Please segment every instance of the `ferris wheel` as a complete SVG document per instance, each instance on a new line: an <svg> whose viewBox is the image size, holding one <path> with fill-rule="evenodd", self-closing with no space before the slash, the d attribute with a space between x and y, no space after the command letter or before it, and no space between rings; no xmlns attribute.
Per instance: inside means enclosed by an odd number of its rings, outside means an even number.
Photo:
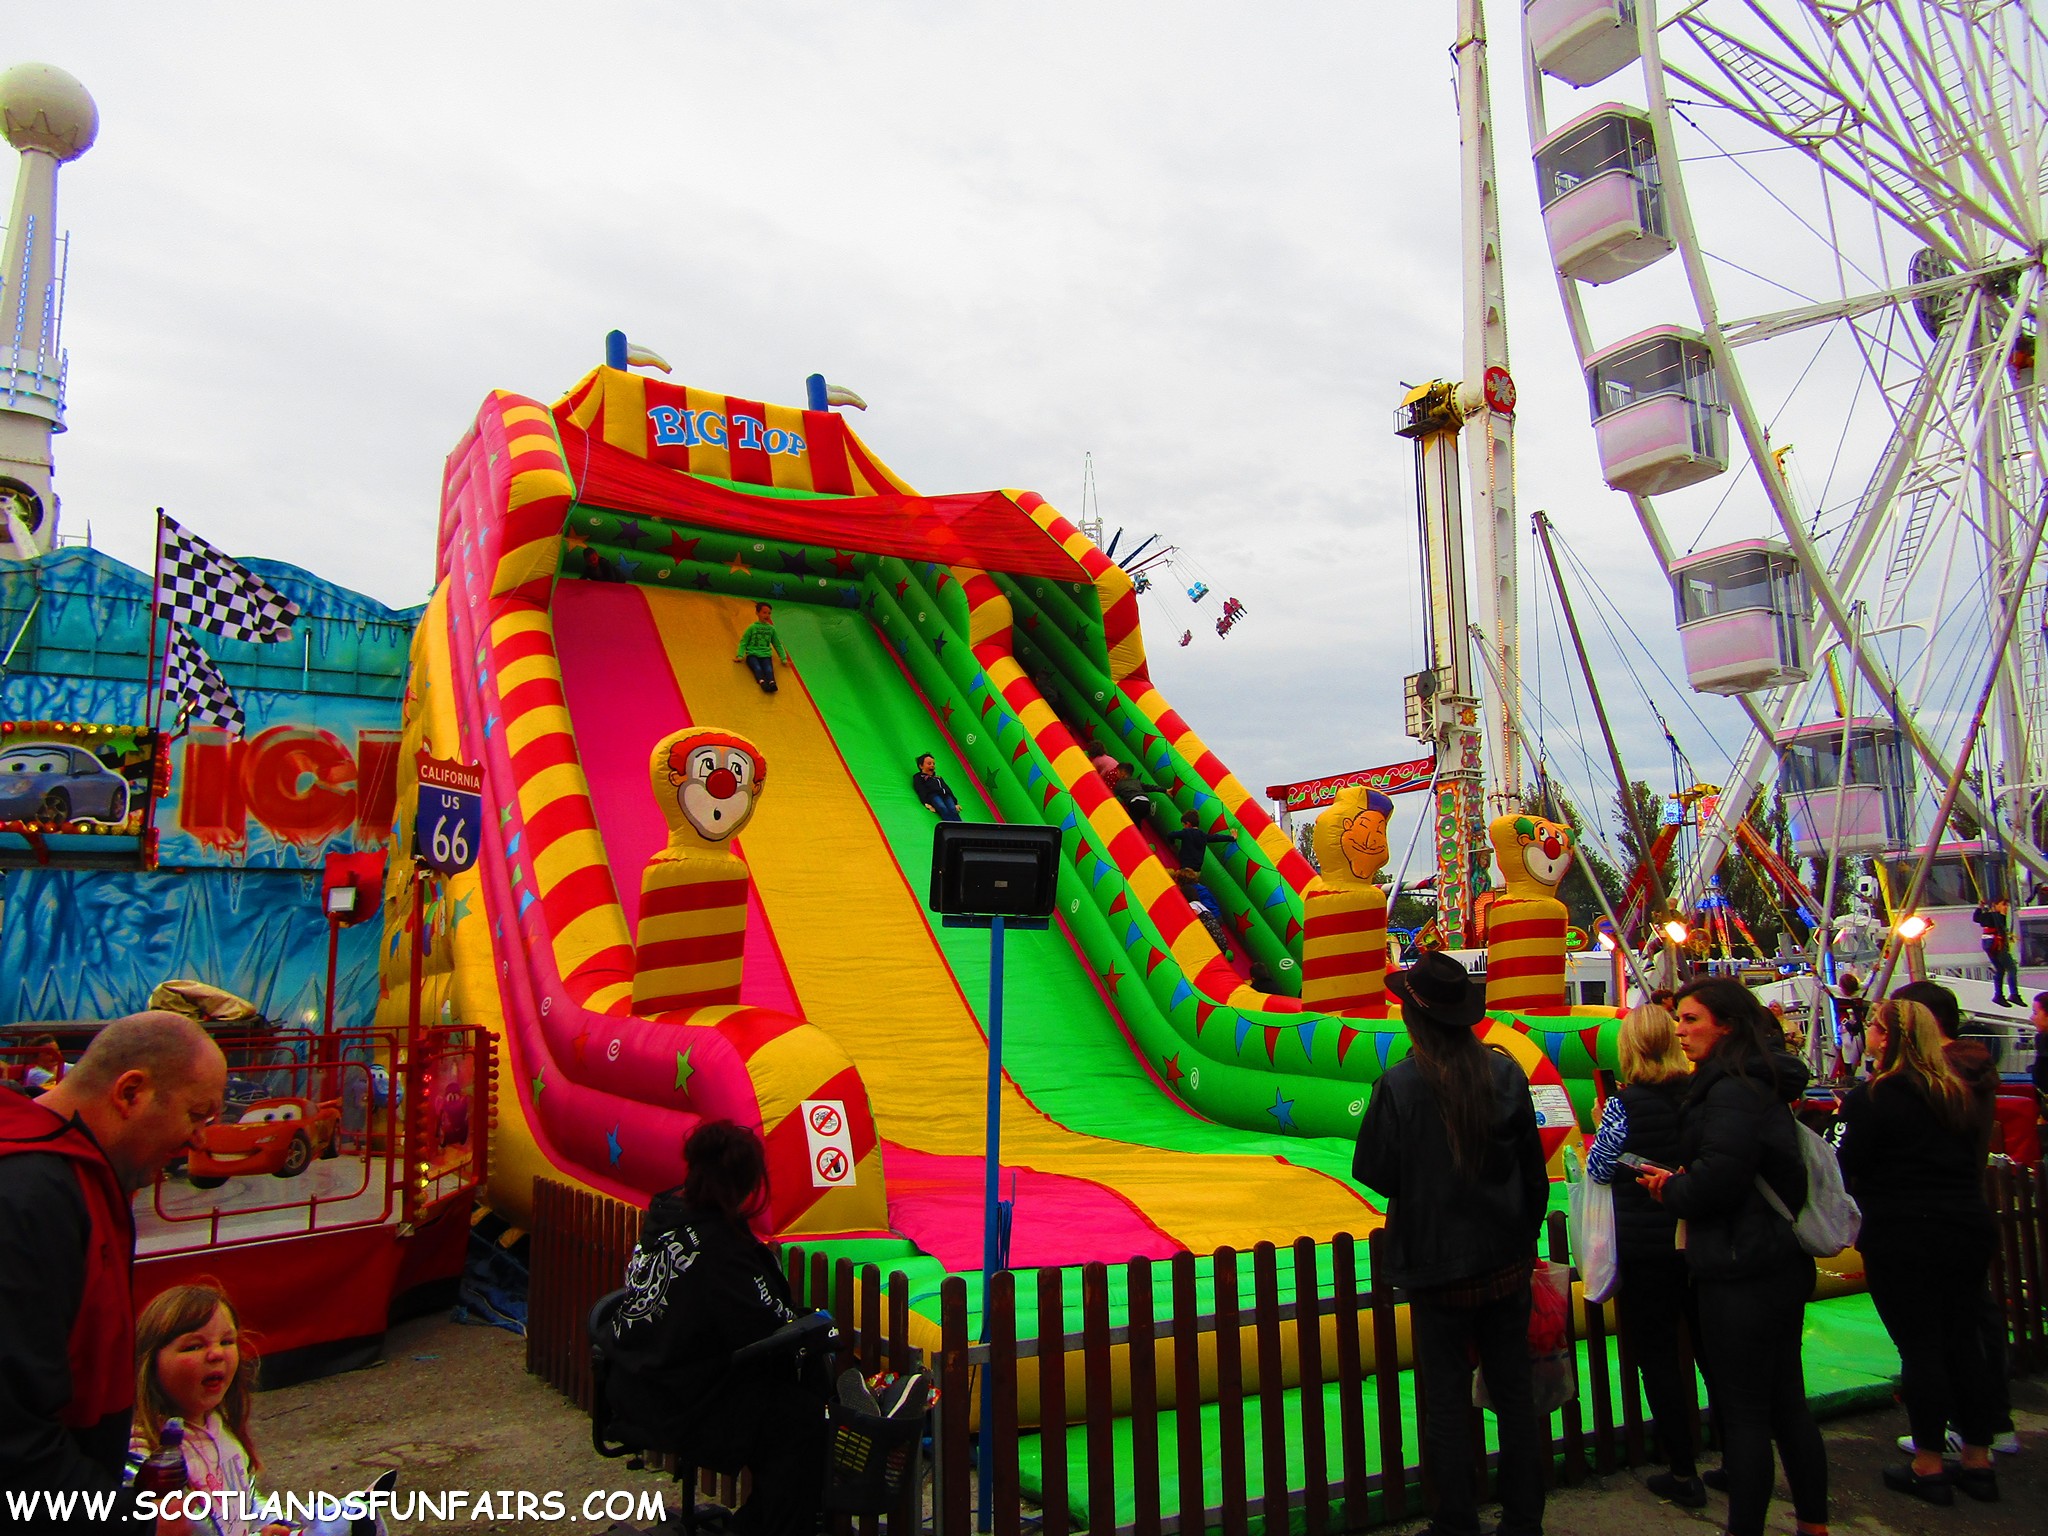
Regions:
<svg viewBox="0 0 2048 1536"><path fill-rule="evenodd" d="M1759 784L1778 772L1797 853L1826 861L1831 887L1840 855L1898 853L1927 843L1942 797L2038 881L2048 881L2048 639L2043 630L2043 394L2036 366L2048 222L2048 32L2027 0L1523 0L1524 74L1540 205L1606 482L1625 496L1674 589L1675 615L1692 687L1737 700L1750 729L1676 894L1696 900Z"/></svg>

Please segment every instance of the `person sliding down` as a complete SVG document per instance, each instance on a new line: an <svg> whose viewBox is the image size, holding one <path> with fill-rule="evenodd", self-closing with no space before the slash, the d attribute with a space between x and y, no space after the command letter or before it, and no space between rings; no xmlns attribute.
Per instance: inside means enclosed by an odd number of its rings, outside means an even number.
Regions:
<svg viewBox="0 0 2048 1536"><path fill-rule="evenodd" d="M756 620L741 635L734 661L744 661L763 692L771 694L776 693L775 658L779 656L784 665L789 665L789 659L773 623L772 606L766 602L756 603Z"/></svg>
<svg viewBox="0 0 2048 1536"><path fill-rule="evenodd" d="M928 753L918 757L912 781L913 790L920 802L941 821L958 822L961 818L957 798L945 780L937 774L934 755Z"/></svg>

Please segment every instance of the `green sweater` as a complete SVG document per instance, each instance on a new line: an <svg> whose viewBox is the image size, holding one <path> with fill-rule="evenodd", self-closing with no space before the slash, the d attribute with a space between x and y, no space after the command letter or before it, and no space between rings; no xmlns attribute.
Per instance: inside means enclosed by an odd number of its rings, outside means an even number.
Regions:
<svg viewBox="0 0 2048 1536"><path fill-rule="evenodd" d="M742 634L735 660L749 655L762 656L773 654L780 657L784 664L788 664L788 657L778 633L772 623L757 621L749 626Z"/></svg>

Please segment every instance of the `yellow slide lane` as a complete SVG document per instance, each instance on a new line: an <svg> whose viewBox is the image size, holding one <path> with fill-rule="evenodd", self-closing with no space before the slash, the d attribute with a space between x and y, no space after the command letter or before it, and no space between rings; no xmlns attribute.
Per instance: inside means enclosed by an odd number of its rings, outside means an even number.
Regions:
<svg viewBox="0 0 2048 1536"><path fill-rule="evenodd" d="M779 668L780 693L766 697L733 659L740 633L753 618L751 602L708 594L642 588L693 721L740 732L760 745L768 764L765 803L741 841L805 1016L834 1036L859 1065L883 1137L922 1152L980 1158L984 1151L985 1036L944 961L924 913L797 675ZM1005 1163L1091 1180L1120 1193L1162 1230L1195 1252L1252 1245L1283 1226L1322 1239L1370 1223L1370 1211L1337 1182L1274 1158L1169 1152L1080 1135L1051 1122L1008 1083L1002 1118Z"/></svg>

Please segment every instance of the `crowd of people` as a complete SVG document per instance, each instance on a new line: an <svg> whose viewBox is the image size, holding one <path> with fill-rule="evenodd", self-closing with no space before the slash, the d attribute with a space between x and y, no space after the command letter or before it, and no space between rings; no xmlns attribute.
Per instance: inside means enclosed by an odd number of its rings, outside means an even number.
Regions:
<svg viewBox="0 0 2048 1536"><path fill-rule="evenodd" d="M1704 978L1628 1012L1619 1034L1620 1076L1586 1158L1586 1176L1614 1192L1618 1329L1639 1367L1665 1469L1646 1480L1659 1497L1694 1510L1725 1494L1728 1536L1759 1536L1780 1462L1801 1536L1828 1531L1830 1470L1806 1394L1800 1341L1817 1268L1795 1225L1817 1171L1794 1114L1810 1076L1775 1017L1738 981ZM135 1482L172 1466L181 1486L253 1494L262 1468L249 1421L255 1368L231 1299L215 1285L175 1285L134 1311L132 1200L222 1112L226 1060L199 1024L173 1013L143 1013L104 1026L81 1057L0 1098L0 1486L135 1497ZM1423 1436L1433 1468L1433 1536L1478 1536L1472 1424L1475 1362L1498 1421L1500 1536L1541 1536L1548 1443L1533 1390L1529 1341L1538 1238L1550 1203L1546 1161L1523 1071L1479 1041L1485 991L1452 957L1431 953L1389 978L1412 1048L1380 1078L1357 1132L1353 1176L1385 1202L1385 1281L1409 1298ZM1840 1098L1835 1159L1862 1213L1859 1244L1874 1305L1897 1349L1910 1432L1884 1485L1932 1505L1999 1498L1993 1452L2017 1450L2006 1389L2004 1317L1988 1286L1995 1228L1983 1187L1997 1079L1990 1052L1961 1034L1955 997L1926 981L1901 987L1861 1014L1862 1073ZM782 1356L743 1370L733 1357L796 1318L779 1263L753 1229L767 1199L767 1158L753 1130L713 1121L691 1133L686 1184L651 1203L621 1294L600 1331L613 1359L610 1411L649 1444L684 1447L704 1466L753 1469L755 1490L734 1529L764 1536L809 1532L818 1513L828 1384ZM1720 1465L1700 1466L1694 1365L1706 1384ZM220 1536L278 1536L283 1528L226 1520ZM159 1536L208 1536L204 1528L164 1522ZM1181 829L1191 864L1204 851L1192 823Z"/></svg>
<svg viewBox="0 0 2048 1536"><path fill-rule="evenodd" d="M1617 1321L1641 1369L1667 1470L1649 1479L1653 1491L1689 1507L1703 1507L1713 1487L1729 1493L1729 1532L1760 1531L1776 1443L1802 1531L1826 1527L1828 1471L1807 1410L1799 1348L1802 1314L1816 1271L1786 1216L1806 1199L1807 1173L1791 1108L1807 1089L1808 1069L1786 1048L1779 1024L1739 982L1707 979L1675 994L1675 1016L1658 1000L1630 1012L1620 1032L1621 1087L1609 1100L1587 1162L1588 1178L1613 1185L1620 1268ZM1956 999L1945 987L1926 981L1905 985L1871 1009L1858 1006L1860 1071L1837 1110L1839 1172L1862 1212L1859 1243L1874 1304L1899 1353L1911 1462L1885 1470L1886 1486L1934 1504L1999 1497L1991 1449L2017 1450L2006 1392L2004 1319L1988 1288L1995 1226L1982 1186L1998 1078L1984 1045L1962 1036ZM1721 1467L1700 1475L1691 1432L1693 1386L1683 1344L1693 1343L1724 1448Z"/></svg>

